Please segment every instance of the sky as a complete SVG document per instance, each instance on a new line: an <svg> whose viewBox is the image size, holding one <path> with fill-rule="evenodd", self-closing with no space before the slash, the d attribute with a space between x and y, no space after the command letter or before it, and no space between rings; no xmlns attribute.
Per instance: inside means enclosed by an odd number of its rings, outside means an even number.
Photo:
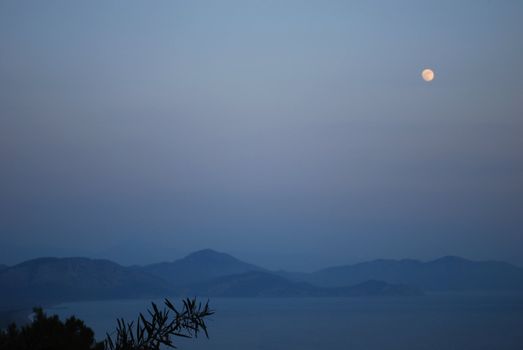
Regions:
<svg viewBox="0 0 523 350"><path fill-rule="evenodd" d="M212 248L267 267L309 271L326 266L382 258L411 258L428 260L447 255L508 261L523 266L523 12L523 1L507 1L239 1L9 1L0 1L0 263L13 264L40 256L85 256L112 259L126 265L177 259L197 249ZM429 67L437 73L434 82L423 82L420 72Z"/></svg>

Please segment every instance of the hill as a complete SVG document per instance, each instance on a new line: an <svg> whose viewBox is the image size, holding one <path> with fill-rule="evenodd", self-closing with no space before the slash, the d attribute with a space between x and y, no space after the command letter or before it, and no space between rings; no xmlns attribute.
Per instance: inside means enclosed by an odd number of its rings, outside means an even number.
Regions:
<svg viewBox="0 0 523 350"><path fill-rule="evenodd" d="M236 297L265 296L277 297L304 296L314 297L327 296L400 295L419 295L420 290L397 284L366 280L356 286L347 286L328 288L301 281L293 281L257 266L244 262L226 254L208 250L204 250L190 254L184 258L170 263L163 263L145 266L125 267L110 261L84 258L41 258L27 261L0 271L0 310L23 308L50 303L70 301L149 297L175 295L238 296Z"/></svg>
<svg viewBox="0 0 523 350"><path fill-rule="evenodd" d="M310 273L273 272L237 259L229 255L211 250L201 250L176 261L145 266L125 267L110 261L84 258L39 258L0 270L0 311L57 302L115 298L132 298L183 295L195 295L237 297L261 296L282 297L368 296L373 295L419 295L422 291L464 291L471 290L496 291L523 290L523 269L506 263L489 261L476 262L456 257L446 257L427 262L412 260L377 260L358 264L333 267Z"/></svg>
<svg viewBox="0 0 523 350"><path fill-rule="evenodd" d="M263 268L244 262L230 255L209 249L205 249L192 253L181 259L171 262L165 262L145 266L143 270L153 275L163 279L176 286L186 286L224 276L254 271L264 271Z"/></svg>
<svg viewBox="0 0 523 350"><path fill-rule="evenodd" d="M214 297L343 297L366 296L405 296L422 295L421 290L403 285L395 285L379 281L368 281L354 286L337 288L324 288L315 286L305 282L294 282L272 273L257 271L222 277L203 283L196 284L185 290L185 294L192 295Z"/></svg>
<svg viewBox="0 0 523 350"><path fill-rule="evenodd" d="M151 296L162 296L173 291L172 287L165 281L136 269L122 266L107 260L95 260L84 258L38 258L10 267L0 272L0 305L12 307L16 305L39 304L58 301L64 301Z"/></svg>
<svg viewBox="0 0 523 350"><path fill-rule="evenodd" d="M284 276L296 280L306 281L315 285L326 287L332 287L357 284L369 280L379 280L391 283L398 283L416 286L424 290L447 291L484 290L489 291L500 290L523 290L523 269L507 263L492 261L472 261L457 257L448 256L433 261L425 262L414 260L377 260L353 265L349 265L326 268L310 274L281 274Z"/></svg>

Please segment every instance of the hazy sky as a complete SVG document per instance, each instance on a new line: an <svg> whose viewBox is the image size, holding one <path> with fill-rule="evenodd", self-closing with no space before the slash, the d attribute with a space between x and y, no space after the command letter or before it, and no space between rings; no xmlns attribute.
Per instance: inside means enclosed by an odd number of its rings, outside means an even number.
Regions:
<svg viewBox="0 0 523 350"><path fill-rule="evenodd" d="M14 263L41 255L106 257L126 264L175 259L196 249L211 247L272 268L312 269L327 265L377 258L411 258L428 259L450 254L476 259L500 259L523 265L523 1L222 1L5 1L0 3L0 263ZM426 84L419 75L425 66L436 70L436 80Z"/></svg>

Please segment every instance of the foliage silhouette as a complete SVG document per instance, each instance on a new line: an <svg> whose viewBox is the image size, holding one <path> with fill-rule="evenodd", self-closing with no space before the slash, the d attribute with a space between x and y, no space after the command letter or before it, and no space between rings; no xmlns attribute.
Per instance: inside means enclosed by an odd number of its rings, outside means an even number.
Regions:
<svg viewBox="0 0 523 350"><path fill-rule="evenodd" d="M96 342L94 338L94 332L81 321L73 316L69 318L64 322L60 321L57 315L48 317L41 308L34 308L34 321L30 324L18 329L16 325L12 324L4 331L0 331L0 349L4 350L69 350L73 349L78 350L103 350L104 346L103 342Z"/></svg>
<svg viewBox="0 0 523 350"><path fill-rule="evenodd" d="M164 301L166 308L159 310L155 303L151 303L153 308L147 310L150 317L148 320L141 312L136 322L126 323L124 319L119 319L115 339L108 334L104 344L107 350L156 350L160 349L162 345L167 347L176 348L174 343L172 337L196 338L202 330L207 338L208 332L204 319L215 313L209 307L209 303L202 304L193 299L187 299L183 300L183 308L179 310L167 299Z"/></svg>
<svg viewBox="0 0 523 350"><path fill-rule="evenodd" d="M0 350L158 350L163 347L176 348L172 337L196 338L202 331L208 338L208 332L204 319L215 313L209 307L209 303L202 304L193 299L186 299L182 301L183 307L179 310L166 298L164 302L166 307L160 310L155 303L151 303L152 308L147 310L149 318L140 313L136 321L128 323L123 319L117 319L117 327L111 336L109 333L103 342L95 342L94 332L80 320L73 316L63 322L59 320L58 316L47 316L41 308L34 308L34 319L32 323L19 328L13 323L5 330L0 330Z"/></svg>

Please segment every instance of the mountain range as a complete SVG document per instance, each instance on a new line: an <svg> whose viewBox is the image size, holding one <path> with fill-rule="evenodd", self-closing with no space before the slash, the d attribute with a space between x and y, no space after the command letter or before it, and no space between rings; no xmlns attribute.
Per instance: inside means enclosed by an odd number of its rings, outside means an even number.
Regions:
<svg viewBox="0 0 523 350"><path fill-rule="evenodd" d="M185 295L229 297L344 297L367 296L417 296L423 294L421 290L417 288L398 284L392 284L381 281L370 280L350 286L342 287L319 287L306 282L294 282L273 273L258 271L254 271L241 274L224 276L205 282L195 284L183 290Z"/></svg>
<svg viewBox="0 0 523 350"><path fill-rule="evenodd" d="M39 258L24 262L0 271L0 306L18 307L33 303L48 303L69 300L83 300L140 297L147 294L156 295L172 293L172 288L170 284L162 279L151 275L139 269L122 266L107 260L94 260L86 258Z"/></svg>
<svg viewBox="0 0 523 350"><path fill-rule="evenodd" d="M190 254L184 258L171 262L165 262L148 265L143 267L144 271L168 281L175 286L187 286L192 284L211 280L220 277L230 275L240 274L253 271L267 271L255 265L244 262L230 255L209 249L205 249Z"/></svg>
<svg viewBox="0 0 523 350"><path fill-rule="evenodd" d="M326 287L336 287L357 284L370 279L380 280L390 283L405 284L418 287L426 291L466 291L523 290L523 269L507 263L494 261L474 261L452 256L448 256L427 262L422 262L410 259L396 260L376 260L357 264L332 267L324 269L308 274L299 273L297 274L282 272L281 275L292 280L306 281L313 284Z"/></svg>
<svg viewBox="0 0 523 350"><path fill-rule="evenodd" d="M427 262L412 260L378 260L357 264L332 267L310 273L276 272L245 262L227 254L207 249L190 254L182 259L143 266L126 267L107 260L99 260L84 258L41 258L27 261L17 265L0 268L0 308L78 300L172 296L247 297L306 297L393 296L404 296L421 295L425 291L468 291L472 290L501 291L523 291L523 269L506 263L490 261L477 262L455 257L447 257Z"/></svg>

